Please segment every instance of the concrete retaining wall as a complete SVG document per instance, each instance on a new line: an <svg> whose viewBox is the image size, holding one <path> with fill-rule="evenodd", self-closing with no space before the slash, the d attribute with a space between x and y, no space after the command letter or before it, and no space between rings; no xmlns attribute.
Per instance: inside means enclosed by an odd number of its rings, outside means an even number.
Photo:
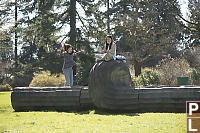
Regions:
<svg viewBox="0 0 200 133"><path fill-rule="evenodd" d="M46 111L50 110L61 111L73 111L85 109L88 110L95 107L94 106L88 92L88 87L80 86L76 86L71 88L57 87L18 87L14 88L13 93L12 91L11 98L12 106L15 111L28 111L41 110ZM113 109L113 111L126 111L128 110L132 112L186 112L186 101L200 101L200 87L195 87L189 86L191 87L170 87L148 88L136 88L131 92L125 91L119 92L124 94L129 93L130 97L132 95L132 99L129 99L119 95L120 96L115 97L117 102L113 104L117 107L117 105L125 107L123 110ZM114 103L108 102L108 105Z"/></svg>

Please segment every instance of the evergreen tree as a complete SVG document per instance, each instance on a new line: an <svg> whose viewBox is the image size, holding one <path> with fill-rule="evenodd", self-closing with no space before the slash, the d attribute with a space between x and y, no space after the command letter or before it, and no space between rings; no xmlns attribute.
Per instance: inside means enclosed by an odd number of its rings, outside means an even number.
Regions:
<svg viewBox="0 0 200 133"><path fill-rule="evenodd" d="M3 1L5 0L1 1L0 2L0 84L5 83L10 76L11 76L9 72L8 71L9 68L12 67L12 60L14 56L13 47L13 43L11 39L13 38L11 37L12 31L12 12L11 10L14 4L13 3L9 1Z"/></svg>
<svg viewBox="0 0 200 133"><path fill-rule="evenodd" d="M185 44L185 48L188 49L186 48L191 48L197 46L199 46L200 44L200 12L199 14L200 8L200 2L197 0L188 0L189 5L188 3L189 14L188 16L189 20L182 17L181 15L177 16L178 19L179 17L179 21L178 21L185 29L183 36L183 38L182 39Z"/></svg>
<svg viewBox="0 0 200 133"><path fill-rule="evenodd" d="M77 11L75 3L71 1L66 1L60 0L54 1L48 0L50 1L44 2L39 0L35 1L25 1L20 2L20 12L23 13L23 18L20 18L18 27L21 27L20 33L22 40L20 43L23 45L21 54L20 55L20 62L22 63L19 67L24 69L25 73L23 74L30 74L36 72L40 70L49 70L53 73L60 73L62 70L63 59L60 55L60 42L57 40L68 37L66 41L71 43L77 51L83 48L86 52L85 58L86 56L91 62L94 62L92 52L90 45L89 37L85 34L84 30L86 25L80 28L76 28L76 20L82 21L86 21L87 19L83 20L84 16L81 16ZM85 71L91 68L93 66L86 64L88 65L82 65L83 61L78 58L77 60L80 62L80 67L78 65L78 71L80 71L79 68L85 68L83 73L83 69L81 71L83 75L81 80L79 79L78 83L85 82L84 79L87 79L89 71ZM85 10L85 14L88 16L92 14L91 10L95 10L91 6L94 1L76 1L82 6L83 6ZM65 31L64 35L60 32L66 27L64 26L70 24L70 32ZM75 5L70 5L74 3Z"/></svg>
<svg viewBox="0 0 200 133"><path fill-rule="evenodd" d="M113 9L114 13L114 19L116 26L116 36L119 40L119 44L120 48L124 50L128 50L133 53L133 59L135 71L135 76L138 76L141 72L141 68L145 62L147 62L150 58L161 55L165 55L169 54L170 49L176 50L177 42L178 44L177 36L181 30L179 26L174 18L173 14L180 13L180 8L176 1L164 1L160 0L152 1L141 1L139 2L135 0L131 0L127 1L125 0L121 0L115 4Z"/></svg>
<svg viewBox="0 0 200 133"><path fill-rule="evenodd" d="M195 46L200 45L200 1L198 0L189 0L189 9L191 14L190 19L189 26L191 35L190 40L192 42L192 46Z"/></svg>

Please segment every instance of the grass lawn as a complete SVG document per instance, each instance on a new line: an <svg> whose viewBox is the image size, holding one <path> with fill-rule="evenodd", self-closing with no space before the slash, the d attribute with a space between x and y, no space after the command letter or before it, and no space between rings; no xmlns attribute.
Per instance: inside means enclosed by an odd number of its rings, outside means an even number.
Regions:
<svg viewBox="0 0 200 133"><path fill-rule="evenodd" d="M186 113L137 113L139 114L132 113L116 114L106 113L101 111L95 110L80 112L66 113L68 112L16 112L12 109L11 102L10 98L11 92L0 92L0 133L40 133L52 133L59 132L57 133L80 132L86 133L93 132L107 133L116 132L122 133L127 132L134 133L138 132L145 133L186 133Z"/></svg>

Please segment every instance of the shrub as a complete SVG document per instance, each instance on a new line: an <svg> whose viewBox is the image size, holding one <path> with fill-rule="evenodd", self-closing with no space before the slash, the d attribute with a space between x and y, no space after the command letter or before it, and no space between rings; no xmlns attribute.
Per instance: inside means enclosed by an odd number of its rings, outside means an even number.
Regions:
<svg viewBox="0 0 200 133"><path fill-rule="evenodd" d="M65 80L64 74L51 74L50 71L42 71L36 74L35 75L29 86L34 87L40 86L41 87L53 87L60 86L64 86Z"/></svg>
<svg viewBox="0 0 200 133"><path fill-rule="evenodd" d="M146 71L145 71L140 75L136 78L136 85L141 86L157 85L161 84L160 83L159 74L156 72L152 70L148 70Z"/></svg>
<svg viewBox="0 0 200 133"><path fill-rule="evenodd" d="M18 74L14 76L11 78L11 80L10 85L14 88L15 87L19 87L28 86L32 80L32 77L34 76L30 75L26 75L28 74L22 75Z"/></svg>
<svg viewBox="0 0 200 133"><path fill-rule="evenodd" d="M0 85L0 91L11 91L12 89L12 87L8 84L4 84L6 85Z"/></svg>
<svg viewBox="0 0 200 133"><path fill-rule="evenodd" d="M200 85L200 68L193 68L192 70L191 68L190 74L191 84L196 85Z"/></svg>
<svg viewBox="0 0 200 133"><path fill-rule="evenodd" d="M164 85L177 85L177 77L189 77L190 66L188 62L184 59L176 58L171 58L169 55L168 57L162 60L161 61L157 66L156 68L159 72L161 77L161 84Z"/></svg>

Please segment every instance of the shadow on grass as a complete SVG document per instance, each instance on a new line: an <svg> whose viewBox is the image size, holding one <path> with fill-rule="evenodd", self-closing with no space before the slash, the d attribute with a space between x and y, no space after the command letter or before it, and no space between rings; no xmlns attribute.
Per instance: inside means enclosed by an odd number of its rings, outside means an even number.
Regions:
<svg viewBox="0 0 200 133"><path fill-rule="evenodd" d="M12 107L8 105L9 106L0 106L0 113L8 112L12 112Z"/></svg>
<svg viewBox="0 0 200 133"><path fill-rule="evenodd" d="M109 116L112 115L118 115L133 116L140 116L138 115L142 113L137 113L129 111L113 111L109 110L97 109L91 109L93 110L88 110L80 111L70 112L73 113L81 115L87 114L92 115L92 114L105 115Z"/></svg>
<svg viewBox="0 0 200 133"><path fill-rule="evenodd" d="M36 112L48 112L46 113L51 112L66 113L72 113L82 115L94 115L92 114L105 115L110 116L117 115L132 116L140 116L138 115L142 113L137 113L129 111L113 111L100 109L94 108L89 108L91 109L79 110L68 111L48 110L35 110L29 111L31 110L27 111L13 111L13 113L18 112L33 112L31 111Z"/></svg>
<svg viewBox="0 0 200 133"><path fill-rule="evenodd" d="M0 95L7 95L7 93L5 93L9 91L0 91Z"/></svg>

